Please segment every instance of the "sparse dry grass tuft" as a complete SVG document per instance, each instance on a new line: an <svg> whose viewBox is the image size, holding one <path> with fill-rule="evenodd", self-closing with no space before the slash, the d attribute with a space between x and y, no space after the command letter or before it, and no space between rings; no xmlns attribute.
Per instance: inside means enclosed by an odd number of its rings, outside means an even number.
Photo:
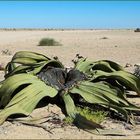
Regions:
<svg viewBox="0 0 140 140"><path fill-rule="evenodd" d="M40 40L39 45L40 46L61 46L61 44L53 39L54 38L44 38Z"/></svg>

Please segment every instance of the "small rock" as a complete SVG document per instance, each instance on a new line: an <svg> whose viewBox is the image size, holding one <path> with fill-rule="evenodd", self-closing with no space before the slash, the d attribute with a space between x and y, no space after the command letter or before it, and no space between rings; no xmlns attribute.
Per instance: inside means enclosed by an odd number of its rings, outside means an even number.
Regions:
<svg viewBox="0 0 140 140"><path fill-rule="evenodd" d="M125 67L132 67L133 65L129 63L126 63Z"/></svg>
<svg viewBox="0 0 140 140"><path fill-rule="evenodd" d="M7 131L4 131L4 134L7 134Z"/></svg>
<svg viewBox="0 0 140 140"><path fill-rule="evenodd" d="M140 64L136 64L133 66L140 67Z"/></svg>
<svg viewBox="0 0 140 140"><path fill-rule="evenodd" d="M64 120L65 116L64 114L59 114L60 119L61 121Z"/></svg>
<svg viewBox="0 0 140 140"><path fill-rule="evenodd" d="M99 38L102 39L108 39L108 37L101 37L103 38Z"/></svg>
<svg viewBox="0 0 140 140"><path fill-rule="evenodd" d="M4 64L2 62L0 65L0 70L4 70Z"/></svg>

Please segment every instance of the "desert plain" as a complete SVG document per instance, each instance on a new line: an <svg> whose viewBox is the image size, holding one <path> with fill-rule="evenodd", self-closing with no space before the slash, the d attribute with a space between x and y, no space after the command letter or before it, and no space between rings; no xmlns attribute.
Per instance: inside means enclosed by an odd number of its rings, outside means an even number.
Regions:
<svg viewBox="0 0 140 140"><path fill-rule="evenodd" d="M99 60L111 60L116 62L120 64L125 67L125 66L129 66L125 69L133 73L135 64L140 64L140 33L136 33L133 29L99 30L4 30L0 29L0 65L5 66L9 62L14 54L18 51L32 51L36 52L41 53L51 58L57 56L62 63L67 67L73 66L72 59L74 59L76 54L79 54L90 59L94 61ZM109 122L104 122L104 125L110 129L120 129L125 136L101 136L88 133L73 126L59 127L54 128L51 133L41 128L15 123L12 123L7 121L2 125L0 127L0 139L140 139L140 124L138 124L133 128L125 123L112 120L107 121ZM39 41L43 38L52 38L61 43L61 46L38 46ZM50 106L52 112L58 113L58 115L62 115L61 110L56 106ZM34 112L37 114L48 114L47 109L43 108L44 109L38 109ZM140 98L134 98L129 100L140 106ZM0 80L4 80L4 72L0 70ZM6 51L9 53L4 53Z"/></svg>

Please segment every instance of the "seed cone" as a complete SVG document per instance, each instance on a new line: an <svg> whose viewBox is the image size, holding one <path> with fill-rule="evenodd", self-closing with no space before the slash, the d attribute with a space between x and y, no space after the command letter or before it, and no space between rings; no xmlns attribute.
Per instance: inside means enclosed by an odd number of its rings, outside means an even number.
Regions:
<svg viewBox="0 0 140 140"><path fill-rule="evenodd" d="M48 69L43 69L38 75L38 77L48 85L52 86L53 87L54 87L59 90L63 90L67 88L69 88L75 84L79 81L85 80L86 78L85 74L79 71L80 70L75 70L73 69L68 72L67 73L67 69L63 70L65 69L60 68L50 67L50 66L46 68Z"/></svg>

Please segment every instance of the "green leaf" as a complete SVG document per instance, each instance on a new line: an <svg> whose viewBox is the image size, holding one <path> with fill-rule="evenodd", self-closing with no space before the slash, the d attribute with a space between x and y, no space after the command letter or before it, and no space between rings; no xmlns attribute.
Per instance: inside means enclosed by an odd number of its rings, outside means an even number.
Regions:
<svg viewBox="0 0 140 140"><path fill-rule="evenodd" d="M47 61L51 59L41 54L36 53L34 52L24 51L20 51L16 53L13 57L11 61L11 62L8 63L6 67L5 72L6 74L11 72L12 71L18 66L22 64L23 65L28 65L30 66L35 64L36 63L44 61L48 62Z"/></svg>
<svg viewBox="0 0 140 140"><path fill-rule="evenodd" d="M48 66L57 67L63 68L62 62L61 64L59 61L52 60L48 60L50 61L43 61L35 63L27 64L29 65L24 64L20 65L17 65L17 67L15 67L10 71L8 73L7 72L5 76L6 78L15 74L24 73L30 73L34 75L35 75L41 71L42 69L43 68ZM16 63L12 63L10 64L14 64ZM22 59L21 60L22 62Z"/></svg>
<svg viewBox="0 0 140 140"><path fill-rule="evenodd" d="M70 93L74 94L78 94L84 98L87 102L97 104L109 104L106 102L108 102L104 97L97 94L90 94L90 92L89 91L85 89L86 90L81 89L78 87L79 88L75 87L71 89L70 92Z"/></svg>
<svg viewBox="0 0 140 140"><path fill-rule="evenodd" d="M16 67L17 66L13 63L9 62L6 66L5 68L5 72L4 70L5 74L7 74L9 72L13 71Z"/></svg>
<svg viewBox="0 0 140 140"><path fill-rule="evenodd" d="M9 73L6 72L5 78L9 78L7 77L11 76L15 74L26 73L27 73L27 72L32 70L33 68L30 66L20 65L14 68L10 71L9 72ZM12 64L14 64L13 62Z"/></svg>
<svg viewBox="0 0 140 140"><path fill-rule="evenodd" d="M87 60L88 59L82 58L80 59L79 59L75 66L75 69L79 69L78 70L83 72L87 74L92 74L90 73L94 70L102 70L107 72L111 72L115 71L124 70L123 67L116 63L112 61L106 60L95 61L95 62Z"/></svg>
<svg viewBox="0 0 140 140"><path fill-rule="evenodd" d="M41 54L33 52L23 51L19 51L21 52L17 52L13 57L11 61L11 62L8 63L5 70L6 75L4 76L6 77L10 75L11 75L22 72L26 73L24 72L32 70L38 66L43 66L40 64L44 64L44 63L56 66L57 67L63 67L63 66L60 62L55 60L51 60L51 59ZM28 66L30 67L27 67Z"/></svg>
<svg viewBox="0 0 140 140"><path fill-rule="evenodd" d="M33 59L29 58L17 58L13 60L12 59L12 63L17 63L21 64L30 65L36 63L37 61Z"/></svg>
<svg viewBox="0 0 140 140"><path fill-rule="evenodd" d="M125 105L129 105L127 100L124 97L122 91L117 88L116 88L112 86L108 83L106 82L99 82L93 83L86 81L84 81L80 83L79 86L80 89L85 90L86 88L86 91L96 94L99 96L102 96L106 98L110 99L110 101L115 102L113 103L119 104L121 103Z"/></svg>
<svg viewBox="0 0 140 140"><path fill-rule="evenodd" d="M28 65L20 65L16 67L11 71L5 75L6 78L15 74L26 73L30 73L35 75L36 74L47 64L49 63L45 61L40 62L36 63L33 65L28 66L30 65L26 66ZM13 62L12 64L14 64Z"/></svg>
<svg viewBox="0 0 140 140"><path fill-rule="evenodd" d="M93 67L91 68L94 70L102 70L106 72L110 72L124 70L124 68L120 65L112 61L106 60L102 60L94 62L95 63Z"/></svg>
<svg viewBox="0 0 140 140"><path fill-rule="evenodd" d="M18 52L13 56L12 61L17 59L20 58L27 58L32 59L37 61L40 60L38 61L43 61L50 60L50 58L49 58L44 55L38 53L26 51L20 51Z"/></svg>
<svg viewBox="0 0 140 140"><path fill-rule="evenodd" d="M0 89L0 99L1 97L0 105L5 106L9 101L10 100L12 95L17 88L21 86L27 84L25 85L33 83L39 80L37 77L30 74L18 74L13 76L12 76L6 79L3 83Z"/></svg>
<svg viewBox="0 0 140 140"><path fill-rule="evenodd" d="M97 128L102 128L101 125L94 122L86 119L86 118L82 116L77 112L76 107L74 104L73 100L69 94L68 93L64 93L62 96L62 97L64 101L66 110L68 115L74 119L74 124L78 126L78 127L83 129L86 130L93 130Z"/></svg>
<svg viewBox="0 0 140 140"><path fill-rule="evenodd" d="M85 58L80 58L82 59L79 59L74 68L84 73L89 74L90 74L90 71L94 64L94 62L89 61Z"/></svg>
<svg viewBox="0 0 140 140"><path fill-rule="evenodd" d="M62 97L64 101L67 114L71 117L75 119L75 116L77 112L76 109L75 105L73 100L69 94L65 92L66 93L63 93Z"/></svg>
<svg viewBox="0 0 140 140"><path fill-rule="evenodd" d="M109 109L116 111L114 112L120 113L124 115L126 119L129 119L129 110L132 111L132 110L139 111L140 109L140 108L135 106L130 103L122 96L119 95L122 94L120 90L118 90L115 88L107 84L101 83L92 83L87 81L83 81L85 82L82 82L78 85L70 90L70 93L74 94L78 94L82 97L89 103L94 104L98 104L104 107L111 108Z"/></svg>
<svg viewBox="0 0 140 140"><path fill-rule="evenodd" d="M110 73L109 73L102 71L98 70L93 72L93 77L92 75L91 81L96 79L100 79L100 80L104 79L108 79L109 78L118 80L118 82L121 82L119 83L126 87L128 87L132 90L138 93L139 96L140 94L140 79L134 75L128 72L124 71L117 71Z"/></svg>
<svg viewBox="0 0 140 140"><path fill-rule="evenodd" d="M2 124L10 115L17 114L23 114L27 116L28 115L31 113L38 103L42 98L47 96L52 97L53 97L57 95L57 90L49 86L48 86L43 82L39 80L38 81L38 82L33 83L30 85L26 87L17 93L7 105L1 112L0 110L0 124Z"/></svg>

